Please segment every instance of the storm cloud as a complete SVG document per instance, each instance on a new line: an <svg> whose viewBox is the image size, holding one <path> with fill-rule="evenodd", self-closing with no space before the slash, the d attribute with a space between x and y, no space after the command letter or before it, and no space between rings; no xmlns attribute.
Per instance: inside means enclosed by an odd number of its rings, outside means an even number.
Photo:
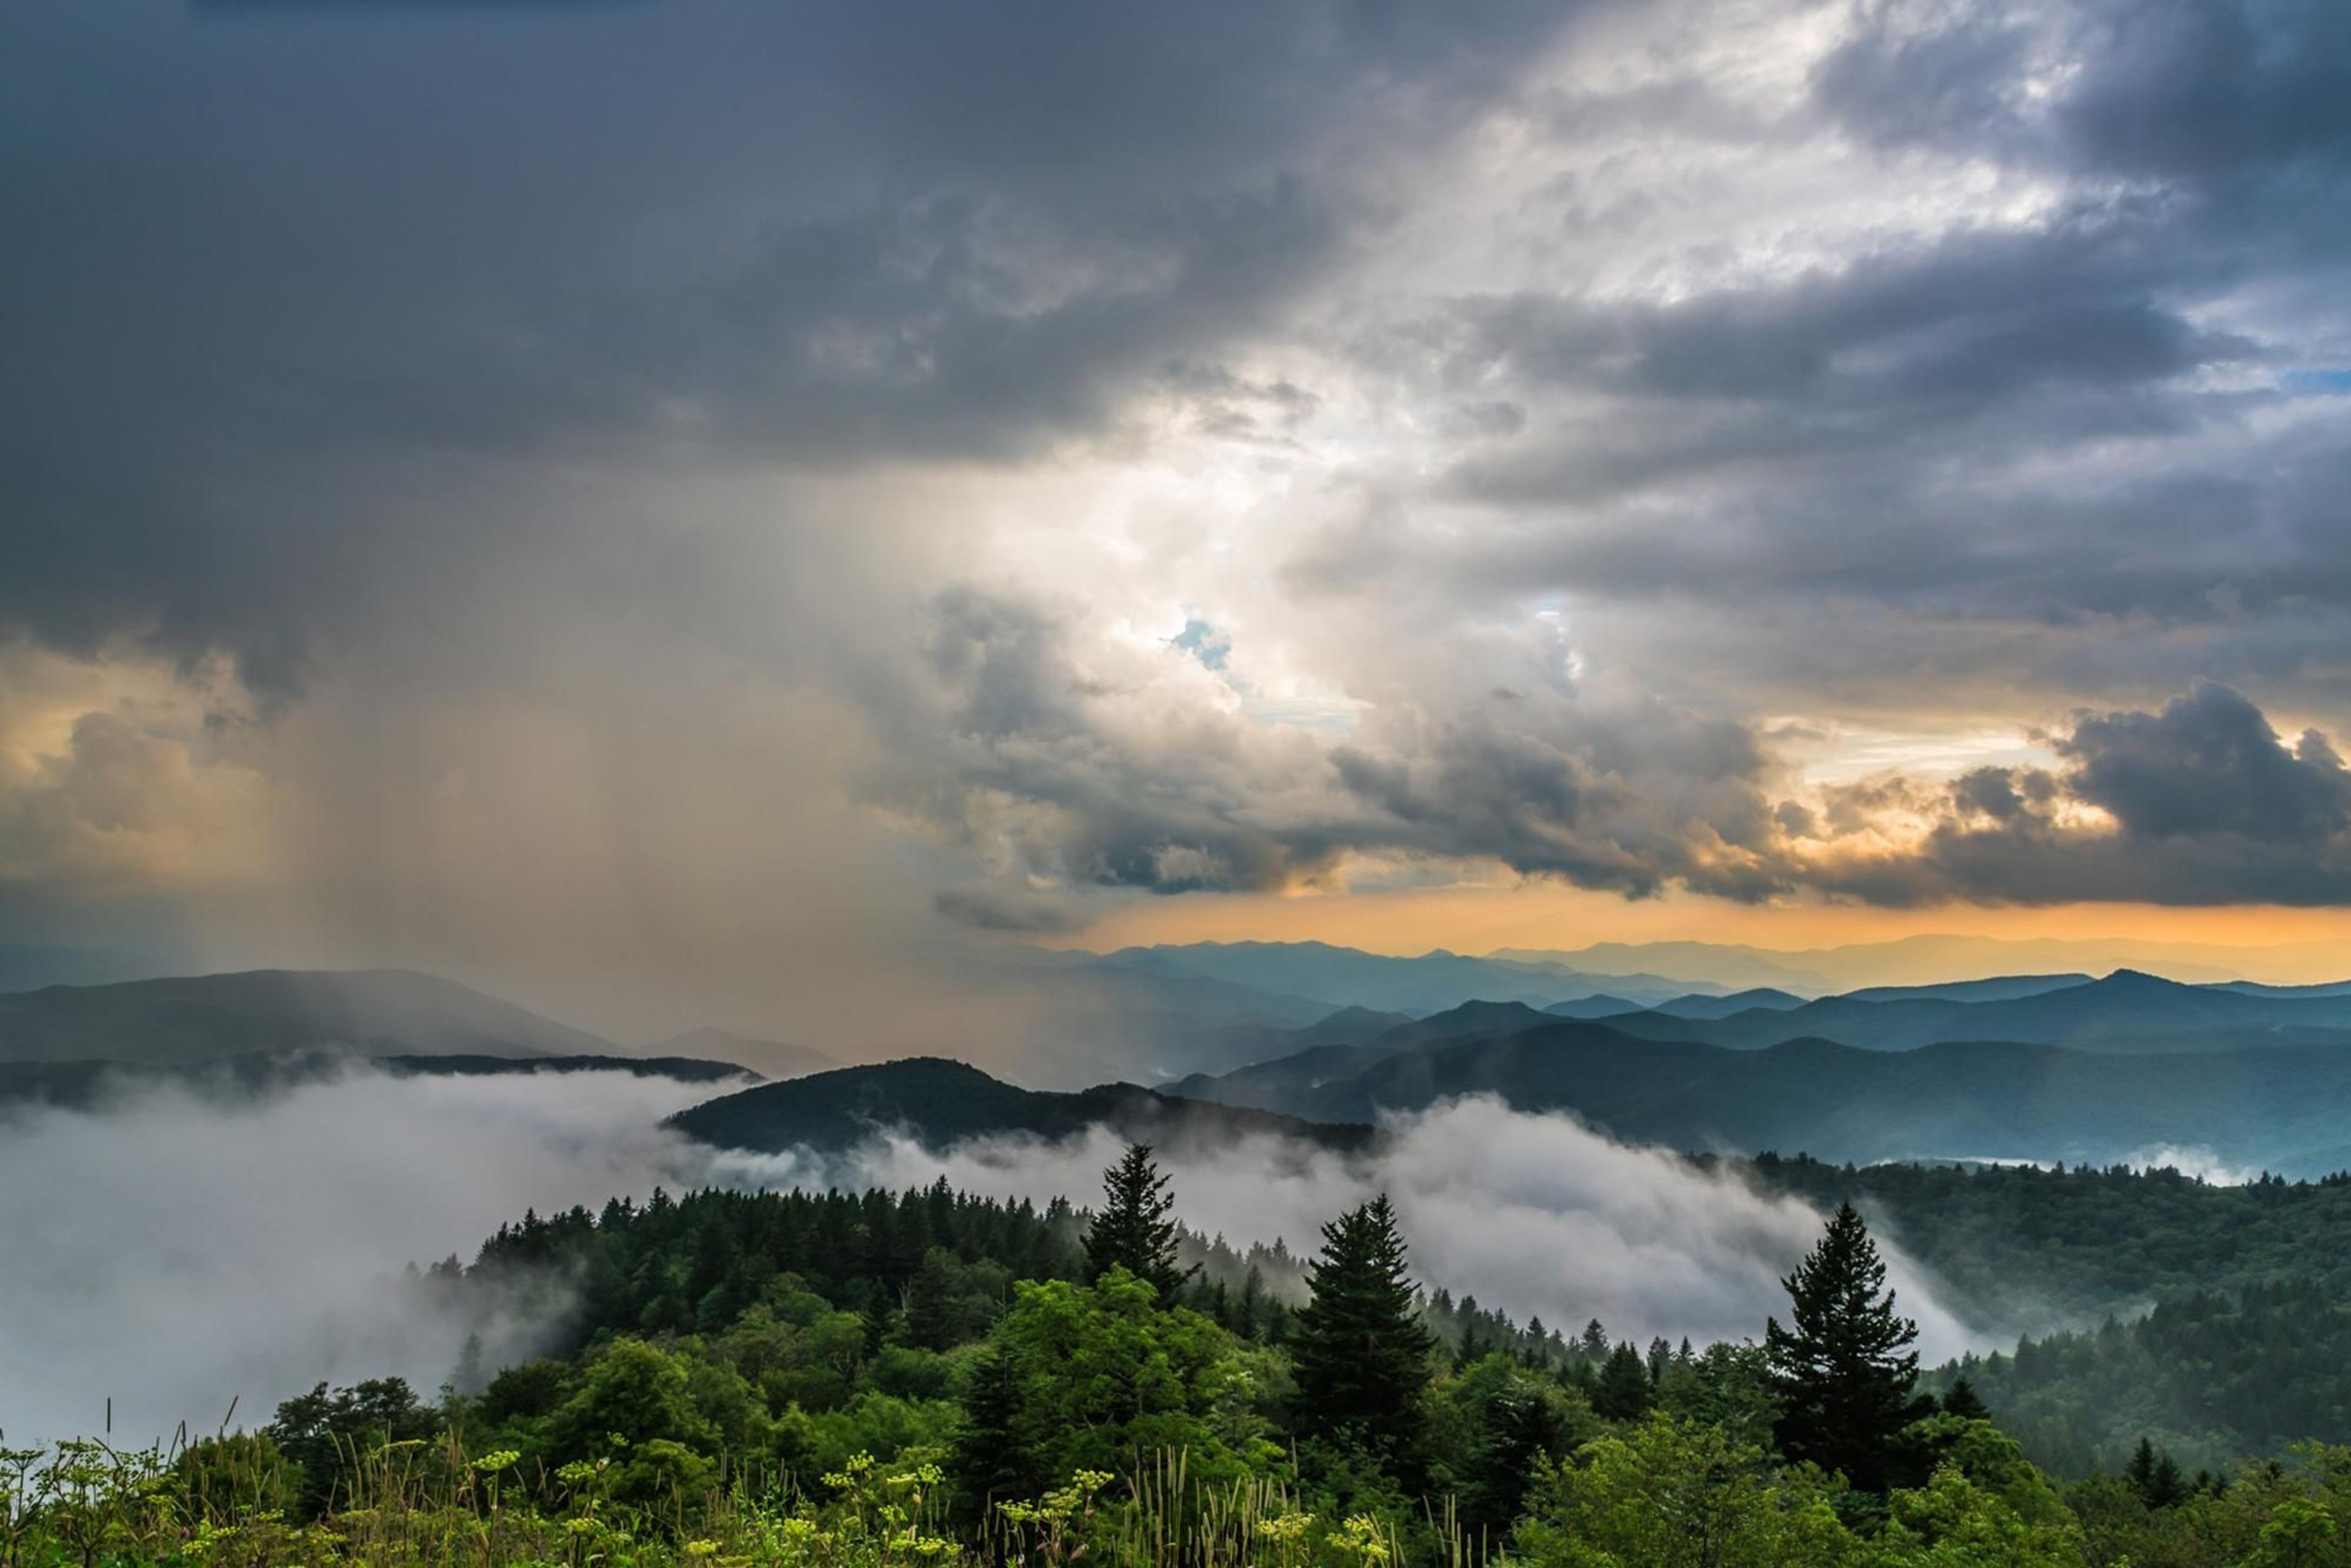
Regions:
<svg viewBox="0 0 2351 1568"><path fill-rule="evenodd" d="M2351 23L2327 0L2096 0L1364 7L1322 0L1189 12L712 6L89 7L40 0L0 18L0 190L27 220L0 266L17 314L0 401L0 937L131 940L225 960L407 963L486 979L624 1033L709 1022L825 1039L897 996L907 1040L946 1015L911 976L957 933L1064 934L1144 894L1415 885L1497 875L1748 901L2345 903L2340 764L2301 730L2345 731L2351 388ZM2000 756L1949 757L1950 735L2001 736ZM1863 766L1854 735L1886 737L1892 772Z"/></svg>
<svg viewBox="0 0 2351 1568"><path fill-rule="evenodd" d="M2351 774L2327 737L2312 728L2288 743L2249 700L2225 686L2205 682L2155 712L2085 713L2052 744L2068 766L2057 775L2035 768L1984 768L1964 775L1953 786L1950 816L1937 824L1915 866L1917 876L1967 895L2022 902L2060 902L2074 898L2131 898L2178 903L2247 901L2332 905L2351 897Z"/></svg>

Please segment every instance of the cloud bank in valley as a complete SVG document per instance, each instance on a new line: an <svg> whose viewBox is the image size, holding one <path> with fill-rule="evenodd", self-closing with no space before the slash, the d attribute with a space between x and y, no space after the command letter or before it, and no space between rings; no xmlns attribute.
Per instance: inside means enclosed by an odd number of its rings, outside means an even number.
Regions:
<svg viewBox="0 0 2351 1568"><path fill-rule="evenodd" d="M96 1429L111 1396L116 1435L138 1440L173 1429L212 1430L237 1397L239 1424L266 1422L277 1401L319 1382L397 1374L429 1393L455 1368L472 1322L422 1309L399 1276L454 1253L469 1263L482 1239L530 1207L545 1212L704 1177L705 1165L658 1119L709 1093L708 1087L622 1073L394 1079L360 1071L242 1105L178 1091L139 1089L94 1111L11 1111L0 1131L0 1426L13 1439Z"/></svg>
<svg viewBox="0 0 2351 1568"><path fill-rule="evenodd" d="M398 1374L428 1392L453 1371L469 1333L523 1355L549 1324L424 1311L396 1281L405 1266L473 1252L502 1222L664 1186L925 1185L940 1176L980 1194L1091 1203L1121 1145L1105 1131L1061 1145L993 1140L935 1156L902 1140L878 1140L844 1167L729 1154L686 1143L657 1124L706 1089L615 1073L392 1080L362 1071L246 1105L227 1105L179 1092L139 1092L91 1113L41 1110L11 1121L0 1144L0 1424L13 1440L94 1428L111 1396L118 1437L213 1428L237 1397L240 1423L265 1422L277 1401L320 1381ZM1480 1100L1440 1108L1402 1124L1393 1152L1371 1165L1267 1141L1170 1163L1185 1222L1238 1244L1279 1239L1311 1256L1324 1220L1380 1189L1396 1201L1421 1281L1572 1331L1596 1315L1616 1334L1748 1338L1782 1304L1776 1281L1818 1237L1819 1216L1659 1154L1614 1145L1563 1117L1521 1115ZM1969 1331L1897 1253L1894 1279L1932 1354L1970 1343Z"/></svg>
<svg viewBox="0 0 2351 1568"><path fill-rule="evenodd" d="M1238 1246L1283 1239L1297 1255L1311 1256L1325 1220L1384 1190L1392 1197L1421 1282L1476 1296L1480 1304L1573 1333L1597 1316L1614 1335L1710 1341L1760 1336L1766 1315L1786 1312L1780 1280L1818 1239L1823 1217L1794 1198L1762 1196L1733 1176L1702 1171L1668 1153L1615 1143L1566 1115L1522 1113L1486 1097L1447 1103L1395 1123L1393 1143L1376 1158L1362 1159L1268 1139L1210 1151L1163 1150L1183 1221ZM926 1181L944 1172L957 1188L1040 1200L1061 1192L1083 1201L1099 1191L1101 1174L1124 1149L1115 1135L1097 1127L1087 1138L1054 1145L1017 1138L968 1143L940 1157L901 1137L872 1145L861 1158L872 1178L895 1186ZM1935 1291L1916 1264L1889 1246L1889 1276L1930 1357L1954 1354L1982 1338Z"/></svg>

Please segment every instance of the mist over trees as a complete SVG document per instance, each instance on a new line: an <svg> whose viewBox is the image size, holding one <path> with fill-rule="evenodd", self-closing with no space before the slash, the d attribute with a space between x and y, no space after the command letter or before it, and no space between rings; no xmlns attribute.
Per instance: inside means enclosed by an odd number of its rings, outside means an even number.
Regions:
<svg viewBox="0 0 2351 1568"><path fill-rule="evenodd" d="M906 1191L704 1191L524 1218L488 1238L474 1262L435 1264L414 1288L452 1297L549 1288L568 1316L553 1354L493 1370L470 1351L435 1398L389 1377L289 1398L266 1427L152 1458L74 1448L78 1490L21 1484L9 1519L43 1549L104 1537L123 1563L167 1559L203 1529L239 1531L250 1563L423 1562L462 1534L480 1563L538 1561L561 1541L654 1564L709 1558L827 1564L1075 1553L1136 1564L1212 1560L1274 1568L1517 1560L1564 1568L1631 1563L2067 1568L2313 1562L2351 1488L2351 1449L2189 1467L2160 1431L2138 1434L2111 1468L2061 1480L2035 1465L2011 1428L2012 1408L2116 1390L2168 1346L2220 1355L2239 1310L2279 1325L2321 1298L2283 1292L2157 1314L2139 1329L1968 1361L1926 1380L1861 1209L1842 1203L1784 1283L1788 1301L1752 1340L1699 1347L1518 1322L1415 1279L1408 1239L1384 1197L1332 1217L1311 1260L1213 1247L1183 1230L1171 1179L1135 1145L1107 1171L1099 1211L973 1197L941 1181ZM2269 1334L2240 1357L2249 1370L2276 1345Z"/></svg>

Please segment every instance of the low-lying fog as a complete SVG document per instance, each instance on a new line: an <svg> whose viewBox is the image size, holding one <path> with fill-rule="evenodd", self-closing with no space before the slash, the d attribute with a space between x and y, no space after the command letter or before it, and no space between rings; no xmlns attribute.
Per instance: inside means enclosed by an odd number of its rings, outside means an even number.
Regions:
<svg viewBox="0 0 2351 1568"><path fill-rule="evenodd" d="M314 1384L395 1373L428 1393L450 1374L471 1324L416 1311L414 1293L386 1288L406 1265L474 1252L503 1221L667 1186L825 1184L812 1162L716 1154L661 1129L661 1117L714 1092L711 1087L616 1073L397 1080L358 1070L255 1103L225 1105L182 1092L144 1089L92 1111L36 1109L0 1119L0 1427L12 1443L99 1429L111 1396L115 1437L132 1441L219 1426L235 1396L238 1426L264 1423L278 1401ZM1596 1315L1619 1337L1748 1338L1784 1304L1778 1281L1819 1234L1817 1215L1657 1153L1615 1145L1565 1118L1515 1113L1490 1101L1467 1101L1400 1123L1397 1143L1374 1165L1270 1141L1167 1162L1186 1223L1238 1245L1278 1239L1309 1255L1323 1220L1378 1189L1393 1194L1421 1281L1573 1333ZM970 1191L1092 1202L1120 1143L1100 1130L1070 1145L998 1140L933 1156L903 1139L879 1140L856 1160L856 1177L895 1186L926 1184L943 1171ZM1931 1361L1977 1339L1890 1248L1893 1278ZM523 1348L538 1324L500 1324L496 1343Z"/></svg>

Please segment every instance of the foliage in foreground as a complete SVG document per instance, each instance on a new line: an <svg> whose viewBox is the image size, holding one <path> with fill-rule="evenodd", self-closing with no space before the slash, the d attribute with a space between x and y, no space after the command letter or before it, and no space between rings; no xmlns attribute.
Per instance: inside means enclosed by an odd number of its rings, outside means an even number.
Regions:
<svg viewBox="0 0 2351 1568"><path fill-rule="evenodd" d="M214 1564L274 1568L364 1563L384 1568L950 1568L1011 1562L1217 1568L1392 1568L1513 1562L1548 1568L2335 1568L2351 1561L2339 1521L2351 1514L2351 1449L2307 1446L2286 1461L2252 1464L2236 1481L2153 1509L2120 1479L2081 1483L2061 1496L1991 1423L1972 1420L1939 1434L1945 1457L1924 1485L1868 1500L1813 1467L1788 1467L1723 1429L1659 1412L1594 1436L1563 1460L1538 1459L1523 1517L1501 1538L1471 1537L1444 1512L1318 1506L1278 1466L1211 1480L1173 1453L1126 1477L1083 1469L1037 1498L1000 1503L969 1528L951 1523L950 1481L935 1462L854 1457L806 1490L756 1467L695 1478L628 1503L619 1496L627 1449L547 1478L524 1477L511 1449L470 1457L456 1440L392 1442L354 1457L351 1490L333 1510L308 1521L288 1511L283 1458L265 1437L210 1439L175 1455L71 1442L47 1455L0 1450L0 1568Z"/></svg>

